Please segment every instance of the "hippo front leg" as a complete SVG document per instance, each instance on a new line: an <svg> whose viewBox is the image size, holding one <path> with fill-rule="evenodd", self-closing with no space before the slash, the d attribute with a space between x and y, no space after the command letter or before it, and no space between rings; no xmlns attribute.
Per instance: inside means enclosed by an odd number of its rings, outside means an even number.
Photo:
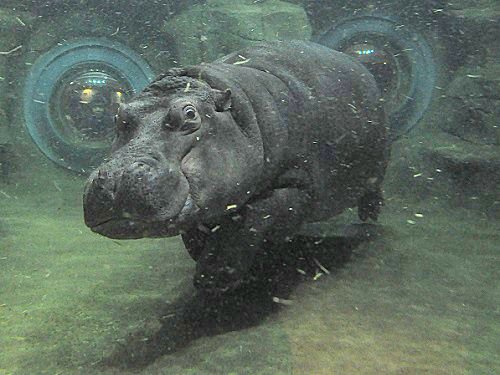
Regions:
<svg viewBox="0 0 500 375"><path fill-rule="evenodd" d="M283 241L288 236L292 236L300 226L306 214L309 198L308 194L297 188L280 188L272 191L262 198L253 200L236 213L224 219L225 221L213 228L211 233L205 239L203 249L198 260L194 282L195 286L203 291L214 292L223 292L237 287L245 278L257 255L262 253L262 247L266 241Z"/></svg>

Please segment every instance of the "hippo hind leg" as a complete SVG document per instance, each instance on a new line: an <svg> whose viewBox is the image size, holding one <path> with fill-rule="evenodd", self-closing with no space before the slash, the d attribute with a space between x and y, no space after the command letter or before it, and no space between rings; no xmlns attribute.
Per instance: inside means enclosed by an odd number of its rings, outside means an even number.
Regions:
<svg viewBox="0 0 500 375"><path fill-rule="evenodd" d="M365 221L369 219L376 221L380 212L381 208L383 204L383 197L382 192L380 188L374 190L369 190L364 193L358 200L358 216L360 220Z"/></svg>

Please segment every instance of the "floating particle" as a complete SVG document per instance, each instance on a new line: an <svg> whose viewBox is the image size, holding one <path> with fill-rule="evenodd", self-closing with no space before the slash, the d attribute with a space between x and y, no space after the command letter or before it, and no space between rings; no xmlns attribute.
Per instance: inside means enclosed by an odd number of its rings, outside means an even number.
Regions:
<svg viewBox="0 0 500 375"><path fill-rule="evenodd" d="M294 302L291 300L281 298L274 296L273 295L272 300L273 302L289 306L290 305Z"/></svg>
<svg viewBox="0 0 500 375"><path fill-rule="evenodd" d="M6 197L10 199L11 198L12 198L11 196L2 190L0 190L0 194L1 194Z"/></svg>
<svg viewBox="0 0 500 375"><path fill-rule="evenodd" d="M245 60L234 62L233 65L239 65L248 63L251 60L249 59L245 59ZM241 55L240 57L242 57Z"/></svg>
<svg viewBox="0 0 500 375"><path fill-rule="evenodd" d="M318 272L313 278L314 281L318 280L323 274L324 273Z"/></svg>
<svg viewBox="0 0 500 375"><path fill-rule="evenodd" d="M330 271L323 266L316 258L313 258L313 260L320 269L326 274L330 274Z"/></svg>
<svg viewBox="0 0 500 375"><path fill-rule="evenodd" d="M15 17L19 24L24 27L25 26L27 25L18 17Z"/></svg>
<svg viewBox="0 0 500 375"><path fill-rule="evenodd" d="M12 50L6 51L0 51L0 55L9 55L15 52L23 47L24 46L20 45L16 47L11 49Z"/></svg>

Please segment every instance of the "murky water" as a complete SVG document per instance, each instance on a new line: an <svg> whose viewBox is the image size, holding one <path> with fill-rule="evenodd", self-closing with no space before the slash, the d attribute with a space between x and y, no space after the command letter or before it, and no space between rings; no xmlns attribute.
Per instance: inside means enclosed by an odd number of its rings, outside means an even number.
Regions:
<svg viewBox="0 0 500 375"><path fill-rule="evenodd" d="M496 1L417 2L333 1L132 1L40 1L6 0L0 9L0 374L422 374L495 374L500 368L498 352L500 208L499 51L498 45L500 8ZM87 174L107 156L116 129L112 119L119 105L129 100L158 74L170 68L210 61L257 42L294 39L311 40L343 51L366 66L378 82L388 119L392 151L383 186L385 201L378 222L361 225L353 209L321 226L321 233L308 231L309 240L298 238L263 257L258 280L219 299L193 294L192 279L197 270L180 237L115 240L94 233L84 224L82 197ZM242 55L237 65L246 65L246 57Z"/></svg>

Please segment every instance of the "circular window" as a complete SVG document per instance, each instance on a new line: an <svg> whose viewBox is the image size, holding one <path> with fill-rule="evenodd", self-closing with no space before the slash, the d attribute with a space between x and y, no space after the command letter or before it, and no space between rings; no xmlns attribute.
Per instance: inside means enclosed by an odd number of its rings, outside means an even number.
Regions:
<svg viewBox="0 0 500 375"><path fill-rule="evenodd" d="M85 173L100 164L109 148L114 136L113 125L113 118L119 105L138 91L142 90L153 78L154 74L148 64L137 54L121 44L104 39L82 39L54 48L38 58L32 67L25 86L24 97L24 110L26 126L31 137L43 153L54 162L69 169Z"/></svg>
<svg viewBox="0 0 500 375"><path fill-rule="evenodd" d="M106 67L99 67L95 64L82 64L69 71L64 77L60 79L49 101L49 114L55 129L61 139L68 144L79 144L83 147L95 149L104 148L110 145L113 137L113 118L120 104L131 96L133 90L127 80L119 72L113 71Z"/></svg>
<svg viewBox="0 0 500 375"><path fill-rule="evenodd" d="M408 30L407 26L388 18L376 16L360 16L343 20L334 25L330 30L319 38L318 42L333 49L345 52L362 63L374 76L379 86L388 116L392 139L396 138L408 131L420 120L431 101L435 78L435 65L430 47L420 35L412 31Z"/></svg>

